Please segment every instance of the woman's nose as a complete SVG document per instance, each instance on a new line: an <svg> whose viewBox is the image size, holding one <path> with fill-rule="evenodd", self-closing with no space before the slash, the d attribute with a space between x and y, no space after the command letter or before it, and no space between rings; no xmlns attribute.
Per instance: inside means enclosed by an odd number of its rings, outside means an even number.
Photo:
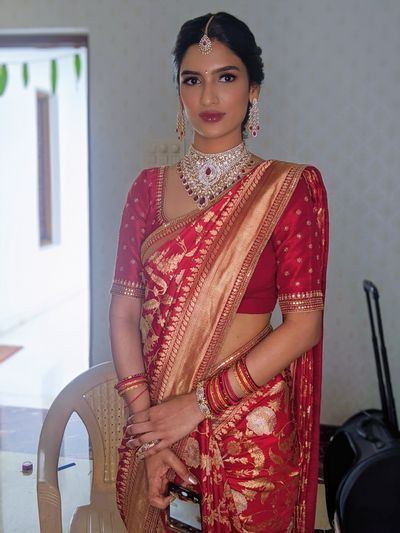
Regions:
<svg viewBox="0 0 400 533"><path fill-rule="evenodd" d="M218 98L217 89L214 84L210 83L204 83L202 88L201 99L201 104L205 106L207 106L218 103Z"/></svg>

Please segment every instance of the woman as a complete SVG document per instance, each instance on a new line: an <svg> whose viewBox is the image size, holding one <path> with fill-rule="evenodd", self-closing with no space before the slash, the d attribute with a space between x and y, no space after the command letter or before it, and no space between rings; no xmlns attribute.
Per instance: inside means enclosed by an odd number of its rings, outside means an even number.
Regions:
<svg viewBox="0 0 400 533"><path fill-rule="evenodd" d="M325 190L318 170L310 166L263 159L250 153L243 142L243 133L258 134L258 99L263 78L261 51L247 25L230 15L219 13L190 20L180 30L174 51L179 100L177 131L182 138L185 113L194 130L193 143L185 157L175 166L143 170L130 189L122 218L110 314L112 351L119 380L117 390L124 397L130 417L122 444L117 485L118 505L129 532L169 531L164 511L173 498L166 493L168 479L191 488L202 496L202 529L208 532L247 531L277 532L282 531L308 532L313 530L317 485L322 313L324 300L327 248L327 207ZM283 315L282 324L273 331L269 322L277 298Z"/></svg>

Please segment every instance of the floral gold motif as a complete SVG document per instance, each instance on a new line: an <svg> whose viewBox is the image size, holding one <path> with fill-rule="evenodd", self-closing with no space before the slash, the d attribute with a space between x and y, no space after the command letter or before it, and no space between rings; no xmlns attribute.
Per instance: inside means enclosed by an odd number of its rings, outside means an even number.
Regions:
<svg viewBox="0 0 400 533"><path fill-rule="evenodd" d="M269 407L264 406L256 409L247 415L247 427L251 430L258 435L270 435L273 431L275 427L276 423L276 415L274 411Z"/></svg>

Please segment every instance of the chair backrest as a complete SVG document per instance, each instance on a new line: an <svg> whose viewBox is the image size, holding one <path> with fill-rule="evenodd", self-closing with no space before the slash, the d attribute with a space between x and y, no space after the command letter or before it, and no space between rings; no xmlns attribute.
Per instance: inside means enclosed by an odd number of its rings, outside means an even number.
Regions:
<svg viewBox="0 0 400 533"><path fill-rule="evenodd" d="M52 404L44 421L39 441L38 452L37 478L38 500L40 523L50 520L55 529L59 525L61 532L61 503L58 482L57 470L60 448L65 428L72 413L76 412L82 420L88 432L93 455L93 468L92 491L113 491L117 468L118 454L117 449L122 437L123 427L125 423L124 404L121 398L117 394L114 388L117 379L112 362L107 362L93 367L79 375L61 391Z"/></svg>

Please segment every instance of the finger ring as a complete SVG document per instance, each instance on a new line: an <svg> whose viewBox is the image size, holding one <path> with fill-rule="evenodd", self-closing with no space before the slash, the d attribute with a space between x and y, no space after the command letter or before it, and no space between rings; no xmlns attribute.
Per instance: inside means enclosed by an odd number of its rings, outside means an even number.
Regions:
<svg viewBox="0 0 400 533"><path fill-rule="evenodd" d="M156 439L145 443L138 448L135 453L135 455L136 457L141 459L143 453L156 446L161 441L158 439Z"/></svg>

